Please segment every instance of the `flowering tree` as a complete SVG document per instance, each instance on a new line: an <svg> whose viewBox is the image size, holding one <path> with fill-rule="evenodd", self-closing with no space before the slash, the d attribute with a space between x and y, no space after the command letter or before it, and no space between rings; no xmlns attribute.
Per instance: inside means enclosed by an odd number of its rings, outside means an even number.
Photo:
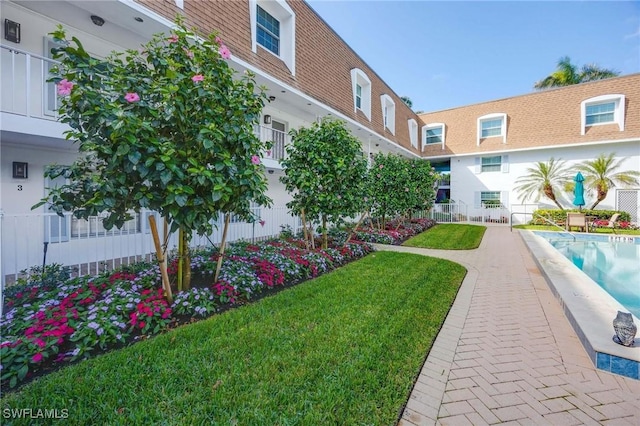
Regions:
<svg viewBox="0 0 640 426"><path fill-rule="evenodd" d="M304 214L307 219L322 221L323 248L327 248L327 222L339 223L344 217L353 217L364 210L364 179L367 161L364 157L359 140L351 134L342 121L324 119L320 122L313 123L309 128L302 127L297 130L292 130L292 144L287 147L287 157L282 163L286 174L280 178L287 190L293 195L293 200L286 205L296 214Z"/></svg>
<svg viewBox="0 0 640 426"><path fill-rule="evenodd" d="M233 213L246 220L251 220L250 202L268 206L270 200L265 195L267 184L258 154L267 147L254 135L253 124L258 122L266 97L263 88L257 88L251 73L238 78L226 60L230 58L230 51L215 34L202 39L179 20L169 37L157 35L141 49L112 54L103 60L91 57L76 37L69 42L61 25L52 35L63 46L53 51L61 63L53 72L61 100L60 119L72 128L65 135L79 144L80 158L70 166L52 166L45 175L52 178L63 176L69 179L69 184L53 189L36 207L48 202L56 212L72 211L76 217L85 219L105 211L104 228L120 227L142 208L158 211L171 225L171 232L180 230L181 248L193 233L210 234L220 213ZM186 261L185 277L189 269Z"/></svg>

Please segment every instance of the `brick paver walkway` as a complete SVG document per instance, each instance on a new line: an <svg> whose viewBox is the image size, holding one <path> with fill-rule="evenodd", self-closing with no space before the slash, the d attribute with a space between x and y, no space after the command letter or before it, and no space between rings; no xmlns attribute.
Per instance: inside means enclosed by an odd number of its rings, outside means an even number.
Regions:
<svg viewBox="0 0 640 426"><path fill-rule="evenodd" d="M452 308L429 354L405 408L399 426L420 425L482 425L486 424L565 425L595 424L640 425L640 381L627 378L598 370L594 367L517 232L503 226L489 226L479 249L467 251L448 251L382 246L378 248L416 253L449 259L465 266L469 271Z"/></svg>

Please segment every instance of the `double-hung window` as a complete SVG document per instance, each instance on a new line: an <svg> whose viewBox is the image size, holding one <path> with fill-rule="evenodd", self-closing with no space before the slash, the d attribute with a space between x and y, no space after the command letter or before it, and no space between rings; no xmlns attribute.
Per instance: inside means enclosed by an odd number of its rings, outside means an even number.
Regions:
<svg viewBox="0 0 640 426"><path fill-rule="evenodd" d="M408 122L408 128L409 132L410 140L412 147L418 148L418 127L417 123L415 119L409 119Z"/></svg>
<svg viewBox="0 0 640 426"><path fill-rule="evenodd" d="M607 103L595 104L586 106L586 124L588 125L597 124L614 123L615 102L608 102Z"/></svg>
<svg viewBox="0 0 640 426"><path fill-rule="evenodd" d="M383 94L380 98L381 100L383 120L384 127L390 131L391 133L395 135L395 103L391 97L387 94Z"/></svg>
<svg viewBox="0 0 640 426"><path fill-rule="evenodd" d="M440 144L444 150L445 142L445 123L430 123L423 127L423 138L422 136L423 144L423 151L426 145L433 145Z"/></svg>
<svg viewBox="0 0 640 426"><path fill-rule="evenodd" d="M351 71L351 77L353 94L354 104L354 112L360 111L371 121L371 82L367 75L360 69L354 67Z"/></svg>
<svg viewBox="0 0 640 426"><path fill-rule="evenodd" d="M496 136L500 136L502 127L502 118L497 119L482 121L481 126L481 137L484 138Z"/></svg>
<svg viewBox="0 0 640 426"><path fill-rule="evenodd" d="M481 162L481 172L490 172L501 171L502 163L502 156L493 156L491 157L482 157Z"/></svg>
<svg viewBox="0 0 640 426"><path fill-rule="evenodd" d="M480 191L480 202L483 207L499 207L501 204L501 191Z"/></svg>
<svg viewBox="0 0 640 426"><path fill-rule="evenodd" d="M478 117L477 144L479 146L481 141L487 138L502 137L502 143L506 143L507 125L507 117L505 113L494 113Z"/></svg>
<svg viewBox="0 0 640 426"><path fill-rule="evenodd" d="M613 94L611 95L605 95L592 98L586 100L581 103L581 134L584 135L588 127L603 125L617 124L620 131L624 131L625 101L625 96L620 94Z"/></svg>
<svg viewBox="0 0 640 426"><path fill-rule="evenodd" d="M258 5L257 7L257 43L264 47L266 49L279 56L280 52L280 22Z"/></svg>

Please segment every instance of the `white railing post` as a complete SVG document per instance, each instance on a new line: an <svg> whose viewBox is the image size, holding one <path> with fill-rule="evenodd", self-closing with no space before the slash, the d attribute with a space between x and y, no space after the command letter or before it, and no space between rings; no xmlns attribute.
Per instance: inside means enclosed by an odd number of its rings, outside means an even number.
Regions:
<svg viewBox="0 0 640 426"><path fill-rule="evenodd" d="M4 299L5 278L4 271L4 258L2 255L2 247L4 242L3 237L2 228L3 230L4 217L4 213L0 208L0 316L1 318L3 313Z"/></svg>

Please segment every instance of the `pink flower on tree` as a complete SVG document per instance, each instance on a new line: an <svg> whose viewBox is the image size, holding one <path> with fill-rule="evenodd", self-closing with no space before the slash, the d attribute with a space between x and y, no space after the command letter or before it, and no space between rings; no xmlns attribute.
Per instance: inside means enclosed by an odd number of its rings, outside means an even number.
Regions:
<svg viewBox="0 0 640 426"><path fill-rule="evenodd" d="M231 53L227 46L223 44L221 44L221 45L219 48L219 53L224 59L228 59L231 57Z"/></svg>
<svg viewBox="0 0 640 426"><path fill-rule="evenodd" d="M191 78L194 83L200 82L204 80L204 76L201 74L196 74Z"/></svg>
<svg viewBox="0 0 640 426"><path fill-rule="evenodd" d="M37 363L42 361L43 357L42 353L36 353L32 358L32 362Z"/></svg>
<svg viewBox="0 0 640 426"><path fill-rule="evenodd" d="M58 83L57 88L57 92L59 96L67 96L71 94L71 91L74 86L74 83L67 80L68 79L63 79Z"/></svg>
<svg viewBox="0 0 640 426"><path fill-rule="evenodd" d="M190 58L191 59L195 58L194 57L194 53L191 51L185 48L184 50L186 54L186 56Z"/></svg>
<svg viewBox="0 0 640 426"><path fill-rule="evenodd" d="M379 169L382 169L383 167L383 166L381 163L379 166Z"/></svg>
<svg viewBox="0 0 640 426"><path fill-rule="evenodd" d="M263 227L265 224L266 223L264 219L263 221L262 218L259 222L259 224Z"/></svg>
<svg viewBox="0 0 640 426"><path fill-rule="evenodd" d="M257 155L253 155L251 158L251 162L255 165L261 164L260 163L260 159Z"/></svg>
<svg viewBox="0 0 640 426"><path fill-rule="evenodd" d="M215 42L218 44L223 44L222 39L218 36L215 37Z"/></svg>
<svg viewBox="0 0 640 426"><path fill-rule="evenodd" d="M174 34L167 39L169 43L174 43L179 41L178 35Z"/></svg>
<svg viewBox="0 0 640 426"><path fill-rule="evenodd" d="M140 100L140 96L137 93L133 92L127 92L124 97L127 102L132 103L137 102Z"/></svg>

